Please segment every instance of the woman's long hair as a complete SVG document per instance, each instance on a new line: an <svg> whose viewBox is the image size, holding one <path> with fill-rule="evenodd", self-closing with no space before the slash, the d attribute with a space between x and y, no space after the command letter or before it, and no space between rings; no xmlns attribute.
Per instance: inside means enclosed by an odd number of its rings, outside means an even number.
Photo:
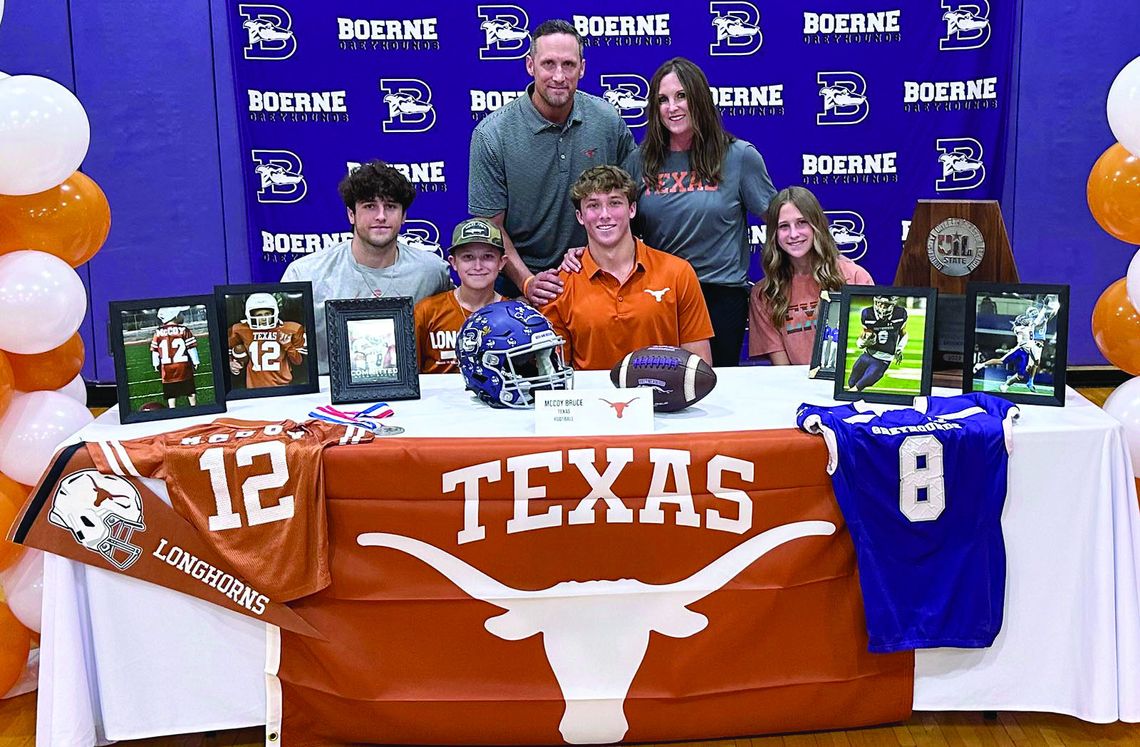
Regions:
<svg viewBox="0 0 1140 747"><path fill-rule="evenodd" d="M682 57L677 57L664 62L654 74L649 86L648 119L646 134L640 149L646 186L651 190L669 152L670 134L661 119L658 100L662 79L669 73L675 74L685 93L693 134L689 157L689 169L702 181L711 185L719 182L723 161L728 148L735 138L724 129L720 114L713 101L708 81L702 70L694 62Z"/></svg>
<svg viewBox="0 0 1140 747"><path fill-rule="evenodd" d="M839 250L829 230L829 222L813 192L803 187L795 186L781 190L770 201L765 215L766 237L762 255L762 262L765 276L760 282L760 295L767 303L769 316L776 329L783 328L789 303L790 285L794 271L790 258L777 244L779 212L784 204L792 203L807 220L813 228L813 251L809 255L812 277L822 290L840 290L845 284L838 264Z"/></svg>

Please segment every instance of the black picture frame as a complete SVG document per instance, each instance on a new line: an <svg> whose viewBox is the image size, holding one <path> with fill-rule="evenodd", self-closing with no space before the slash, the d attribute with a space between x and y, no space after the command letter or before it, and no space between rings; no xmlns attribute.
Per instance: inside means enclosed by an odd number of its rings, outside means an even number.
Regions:
<svg viewBox="0 0 1140 747"><path fill-rule="evenodd" d="M326 300L325 307L331 398L333 404L382 400L418 399L420 394L414 323L413 299L409 297L392 297L388 298Z"/></svg>
<svg viewBox="0 0 1140 747"><path fill-rule="evenodd" d="M226 408L225 392L220 368L215 364L220 355L218 316L212 295L191 295L113 302L109 304L110 345L115 367L120 423L131 423L225 412ZM169 335L158 335L163 326L158 313L176 309L182 310L173 320L187 331ZM162 383L162 369L169 366L174 369L168 376L178 376L179 366L191 364L193 375L188 386L184 385L185 379ZM189 343L185 342L187 332L192 336L199 364L193 367ZM153 354L159 356L159 369L152 365L152 348ZM173 408L168 393L175 393Z"/></svg>
<svg viewBox="0 0 1140 747"><path fill-rule="evenodd" d="M839 323L842 307L843 290L822 290L815 315L816 322L815 335L807 377L814 379L835 380L835 366L838 359L838 345Z"/></svg>
<svg viewBox="0 0 1140 747"><path fill-rule="evenodd" d="M270 284L248 284L215 286L214 299L222 335L219 339L219 349L224 352L225 367L221 367L227 399L255 398L319 392L318 357L308 346L316 343L312 288L311 282L305 281ZM268 294L273 297L278 309L278 322L271 330L250 330L245 302L255 294ZM238 342L230 344L236 337L240 340L250 338L248 343ZM286 378L288 383L268 383ZM291 362L299 355L301 359L298 363ZM299 341L296 324L301 328Z"/></svg>
<svg viewBox="0 0 1140 747"><path fill-rule="evenodd" d="M965 353L962 370L964 393L985 392L1017 403L1063 407L1065 402L1070 286L1062 284L1011 284L978 282L967 284ZM1033 319L1027 318L1031 307L1037 311Z"/></svg>
<svg viewBox="0 0 1140 747"><path fill-rule="evenodd" d="M836 400L853 400L897 404L913 404L914 397L930 395L933 375L937 290L929 287L848 286L842 299L839 341L833 395ZM902 360L883 360L872 351L864 352L858 343L865 340L862 316L865 309L873 309L876 296L894 297L898 300L889 311L894 319L899 307L903 308L906 338L902 352ZM897 346L899 336L889 324L878 332L886 337L880 344ZM883 362L887 363L874 379L868 383Z"/></svg>

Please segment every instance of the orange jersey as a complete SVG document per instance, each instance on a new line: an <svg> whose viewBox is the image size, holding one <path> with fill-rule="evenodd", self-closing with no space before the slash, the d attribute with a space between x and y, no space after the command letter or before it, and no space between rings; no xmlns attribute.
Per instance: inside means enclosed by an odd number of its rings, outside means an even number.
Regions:
<svg viewBox="0 0 1140 747"><path fill-rule="evenodd" d="M712 325L695 272L686 261L636 242L635 268L623 284L599 267L588 250L581 256L582 268L578 273L560 272L564 287L561 296L541 309L557 332L566 340L570 352L567 357L576 370L609 369L629 352L650 345L679 345L708 339L713 336Z"/></svg>
<svg viewBox="0 0 1140 747"><path fill-rule="evenodd" d="M419 369L423 373L450 373L459 372L455 349L457 333L470 314L463 309L452 291L446 291L421 300L415 307L415 323ZM503 300L496 293L492 301Z"/></svg>
<svg viewBox="0 0 1140 747"><path fill-rule="evenodd" d="M89 442L87 448L99 471L124 476L165 478L173 506L237 571L272 599L286 601L313 593L329 584L326 518L320 456L325 446L369 442L373 435L365 429L310 420L299 424L289 420L276 423L222 419L207 424L133 440Z"/></svg>
<svg viewBox="0 0 1140 747"><path fill-rule="evenodd" d="M187 326L180 324L164 324L155 331L150 346L151 353L158 355L159 368L162 383L167 384L193 378L193 364L188 352L197 347L197 339Z"/></svg>
<svg viewBox="0 0 1140 747"><path fill-rule="evenodd" d="M246 321L232 325L228 339L230 355L244 365L246 376L246 387L257 388L289 385L293 378L290 365L300 365L307 354L307 345L305 329L301 324L294 322L284 322L270 330L252 330Z"/></svg>

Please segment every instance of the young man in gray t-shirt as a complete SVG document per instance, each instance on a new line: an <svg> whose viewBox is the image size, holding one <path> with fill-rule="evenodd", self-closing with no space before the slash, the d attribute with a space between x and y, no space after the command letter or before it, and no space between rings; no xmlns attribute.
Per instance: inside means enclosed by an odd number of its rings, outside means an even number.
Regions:
<svg viewBox="0 0 1140 747"><path fill-rule="evenodd" d="M409 296L415 302L453 287L446 261L433 254L398 243L398 236L407 211L415 196L414 188L400 172L381 161L374 160L364 164L341 181L338 189L346 207L348 219L353 228L352 240L292 262L286 269L281 282L308 281L312 283L320 374L328 373L327 344L324 308L325 300L340 299Z"/></svg>

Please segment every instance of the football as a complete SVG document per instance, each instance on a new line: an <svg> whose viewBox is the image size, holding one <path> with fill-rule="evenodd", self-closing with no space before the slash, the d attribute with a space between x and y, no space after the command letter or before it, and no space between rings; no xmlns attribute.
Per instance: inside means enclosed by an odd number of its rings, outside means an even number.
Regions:
<svg viewBox="0 0 1140 747"><path fill-rule="evenodd" d="M649 387L653 389L654 409L659 412L673 412L681 410L701 400L714 389L717 379L714 370L699 356L679 347L661 345L642 348L628 354L612 368L610 377L613 384L618 387Z"/></svg>

